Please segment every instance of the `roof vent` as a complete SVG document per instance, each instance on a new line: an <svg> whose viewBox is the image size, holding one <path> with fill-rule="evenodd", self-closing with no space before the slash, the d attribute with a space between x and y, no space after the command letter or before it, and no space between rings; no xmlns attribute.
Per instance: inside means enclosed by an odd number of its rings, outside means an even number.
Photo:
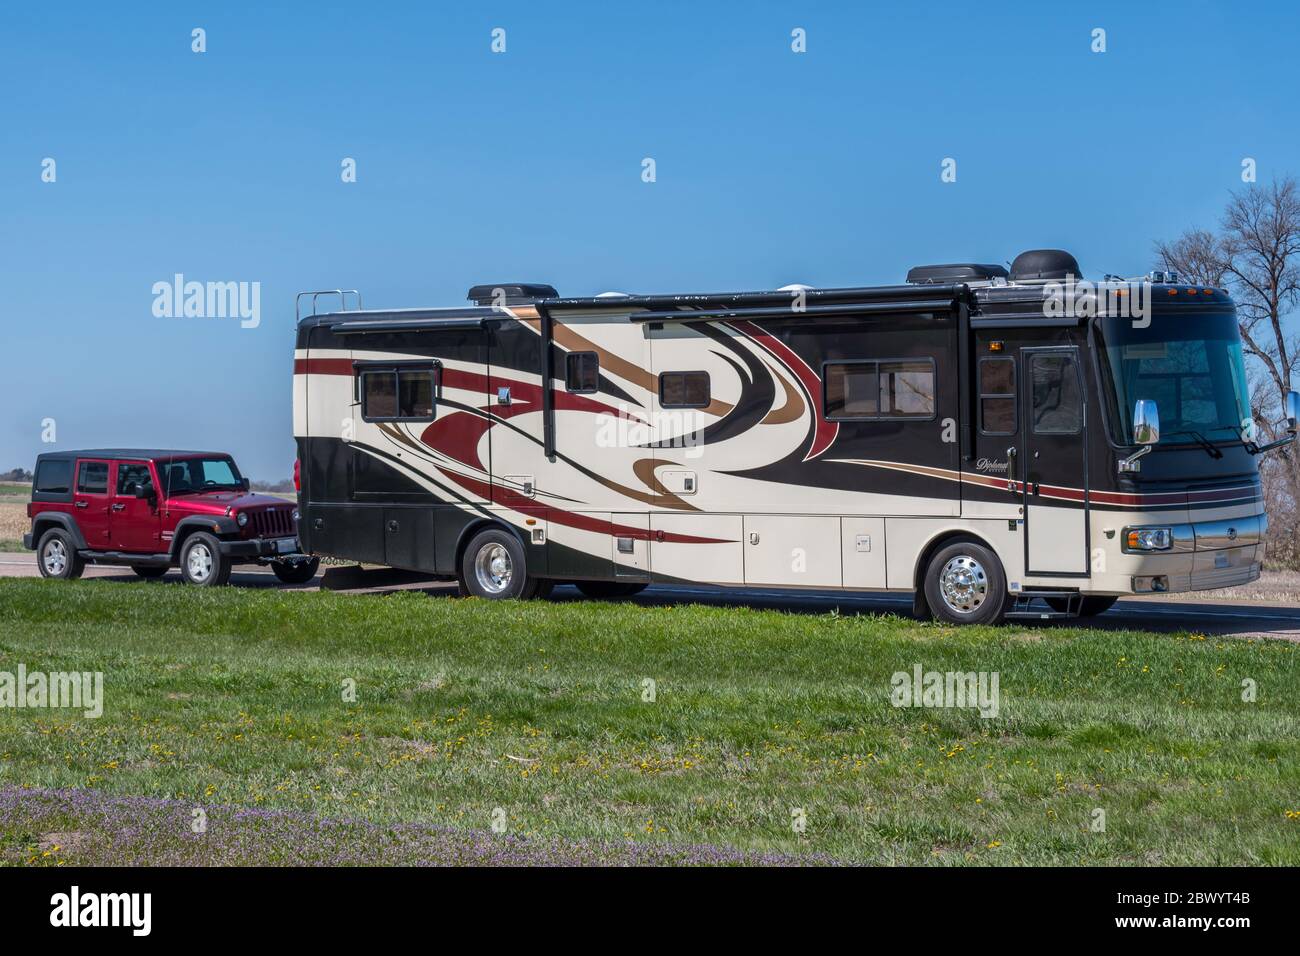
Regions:
<svg viewBox="0 0 1300 956"><path fill-rule="evenodd" d="M995 278L1005 278L1009 275L1003 266L994 264L962 263L948 264L921 265L908 270L906 281L910 284L928 284L973 281L989 281Z"/></svg>
<svg viewBox="0 0 1300 956"><path fill-rule="evenodd" d="M600 299L613 298L629 298L631 297L629 293L614 291L607 291L599 294L595 297Z"/></svg>
<svg viewBox="0 0 1300 956"><path fill-rule="evenodd" d="M1060 250L1046 249L1026 251L1018 255L1012 263L1010 277L1011 281L1017 282L1066 279L1068 275L1080 279L1081 272L1076 259L1070 253Z"/></svg>
<svg viewBox="0 0 1300 956"><path fill-rule="evenodd" d="M467 298L478 305L485 306L526 304L541 299L559 297L556 289L550 285L534 283L498 283L492 284L477 285L469 289Z"/></svg>

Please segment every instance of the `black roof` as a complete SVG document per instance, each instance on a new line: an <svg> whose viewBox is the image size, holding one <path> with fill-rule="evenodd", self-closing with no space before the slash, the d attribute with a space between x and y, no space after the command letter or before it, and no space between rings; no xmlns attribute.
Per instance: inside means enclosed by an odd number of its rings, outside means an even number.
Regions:
<svg viewBox="0 0 1300 956"><path fill-rule="evenodd" d="M803 315L809 318L897 311L945 313L963 302L974 314L990 318L1023 313L1040 315L1050 286L1043 281L986 286L968 284L958 278L941 281L944 270L1004 271L1000 266L957 264L925 267L915 278L925 278L905 285L802 289L800 307L793 308L792 289L680 294L639 294L612 296L550 297L529 300L543 316L555 311L619 311L631 313L633 321L706 321ZM471 306L451 308L347 311L302 317L298 328L327 327L336 335L485 327L505 316L501 309ZM1153 286L1152 305L1182 311L1232 308L1231 298L1224 289L1203 290L1200 296L1177 294L1188 283L1166 284L1156 282ZM1078 324L1074 317L1065 324Z"/></svg>
<svg viewBox="0 0 1300 956"><path fill-rule="evenodd" d="M197 451L134 448L101 448L47 452L38 455L38 461L44 459L75 458L147 459L151 460L158 459L201 457L233 457L225 452Z"/></svg>

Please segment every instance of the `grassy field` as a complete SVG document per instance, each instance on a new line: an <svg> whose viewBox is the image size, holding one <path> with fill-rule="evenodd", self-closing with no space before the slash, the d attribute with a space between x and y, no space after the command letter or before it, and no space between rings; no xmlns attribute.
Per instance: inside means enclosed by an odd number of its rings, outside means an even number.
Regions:
<svg viewBox="0 0 1300 956"><path fill-rule="evenodd" d="M105 714L90 720L73 711L0 710L0 858L12 862L376 861L374 846L397 847L386 859L448 861L508 858L727 863L748 854L872 863L991 864L1033 863L1300 864L1300 675L1295 644L1063 628L954 629L900 619L582 602L497 604L404 593L373 597L93 581L0 581L0 671L100 670L105 674ZM971 709L891 707L891 674L924 670L998 672L1001 713L987 720ZM196 843L188 826L195 807L226 823ZM1255 681L1257 701L1242 702L1242 680ZM140 818L172 821L141 828Z"/></svg>

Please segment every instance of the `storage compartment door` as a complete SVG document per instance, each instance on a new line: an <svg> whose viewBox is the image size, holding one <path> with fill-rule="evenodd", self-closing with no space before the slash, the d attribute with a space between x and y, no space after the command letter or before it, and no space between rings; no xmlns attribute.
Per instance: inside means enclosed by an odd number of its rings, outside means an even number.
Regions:
<svg viewBox="0 0 1300 956"><path fill-rule="evenodd" d="M650 557L651 569L655 575L690 583L739 585L744 583L742 539L743 519L738 515L712 515L669 513L650 514Z"/></svg>
<svg viewBox="0 0 1300 956"><path fill-rule="evenodd" d="M744 517L745 545L745 584L785 587L841 587L841 547L839 518L823 516L752 515Z"/></svg>

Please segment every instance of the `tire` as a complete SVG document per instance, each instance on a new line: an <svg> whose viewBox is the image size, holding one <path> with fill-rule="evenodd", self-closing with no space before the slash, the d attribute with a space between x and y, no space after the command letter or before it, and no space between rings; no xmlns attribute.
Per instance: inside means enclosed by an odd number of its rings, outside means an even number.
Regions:
<svg viewBox="0 0 1300 956"><path fill-rule="evenodd" d="M925 573L924 590L928 605L936 619L952 624L999 624L1007 611L1008 599L1005 574L998 557L985 546L969 540L961 540L945 546L932 557Z"/></svg>
<svg viewBox="0 0 1300 956"><path fill-rule="evenodd" d="M132 570L140 577L146 579L158 579L164 577L170 568L166 566L150 565L133 565Z"/></svg>
<svg viewBox="0 0 1300 956"><path fill-rule="evenodd" d="M223 586L228 583L232 568L230 561L220 553L218 540L213 536L205 532L197 532L187 538L181 552L180 565L181 574L186 583L202 587L212 587Z"/></svg>
<svg viewBox="0 0 1300 956"><path fill-rule="evenodd" d="M77 555L74 541L68 532L60 528L52 528L42 535L37 547L37 561L42 577L65 580L80 578L85 568L85 561Z"/></svg>
<svg viewBox="0 0 1300 956"><path fill-rule="evenodd" d="M461 564L461 589L468 595L491 600L529 599L535 596L542 585L539 579L528 576L524 549L514 535L498 528L488 528L475 535L465 550Z"/></svg>
<svg viewBox="0 0 1300 956"><path fill-rule="evenodd" d="M634 582L584 581L575 583L579 591L585 596L594 600L598 600L629 597L643 591L648 585L644 583Z"/></svg>
<svg viewBox="0 0 1300 956"><path fill-rule="evenodd" d="M313 558L308 561L295 563L274 561L270 564L273 572L280 582L287 584L304 584L312 580L318 571L320 562L320 558Z"/></svg>
<svg viewBox="0 0 1300 956"><path fill-rule="evenodd" d="M1082 601L1078 617L1092 617L1107 612L1116 602L1119 596L1085 596ZM1057 598L1046 598L1046 602L1055 612L1062 613L1068 611L1068 601Z"/></svg>

